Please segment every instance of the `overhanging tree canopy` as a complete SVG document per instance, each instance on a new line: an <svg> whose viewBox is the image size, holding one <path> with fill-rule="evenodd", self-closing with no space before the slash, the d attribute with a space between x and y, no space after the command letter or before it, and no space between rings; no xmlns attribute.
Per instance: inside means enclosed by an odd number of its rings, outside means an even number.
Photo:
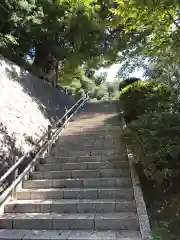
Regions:
<svg viewBox="0 0 180 240"><path fill-rule="evenodd" d="M50 55L54 56L61 64L61 73L77 71L80 65L86 66L86 69L97 68L102 65L107 65L119 60L118 52L122 52L124 56L130 56L139 53L150 56L154 54L165 54L163 50L169 46L173 49L178 61L180 59L178 55L179 43L179 33L180 29L179 24L179 9L180 5L179 1L161 0L150 1L128 0L116 0L112 1L106 0L33 0L2 0L0 4L0 11L1 15L0 24L0 48L6 55L12 55L16 59L24 59L31 49L35 49L35 58L34 65L39 68L42 68Z"/></svg>
<svg viewBox="0 0 180 240"><path fill-rule="evenodd" d="M14 1L8 0L2 0L0 8L3 18L0 22L1 30L1 49L11 52L17 58L24 58L31 48L35 48L35 59L34 64L39 67L42 67L49 54L52 54L56 59L60 61L64 69L76 69L79 65L86 64L89 68L93 67L97 68L100 64L106 64L116 60L118 52L123 49L138 36L141 37L138 32L128 31L125 25L125 22L119 21L118 16L115 12L117 5L116 1L69 0L19 0Z"/></svg>

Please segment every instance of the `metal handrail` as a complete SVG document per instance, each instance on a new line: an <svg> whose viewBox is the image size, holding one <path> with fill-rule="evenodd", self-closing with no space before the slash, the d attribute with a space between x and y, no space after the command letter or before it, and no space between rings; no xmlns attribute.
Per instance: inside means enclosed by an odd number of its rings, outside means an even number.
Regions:
<svg viewBox="0 0 180 240"><path fill-rule="evenodd" d="M58 127L56 126L60 125L58 124L62 122L65 117L66 119L66 117L70 112L71 111L72 111L75 106L79 104L79 102L83 100L85 97L83 97L80 99L67 111L66 112L63 116L64 117L60 117L62 118L58 121L57 122L54 126L54 127ZM48 137L48 133L52 130L48 130L38 141L36 144L37 146L47 135ZM1 179L0 181L1 183Z"/></svg>
<svg viewBox="0 0 180 240"><path fill-rule="evenodd" d="M63 130L66 124L75 114L89 99L89 98L86 94L86 96L80 99L68 110L66 112L60 120L43 135L37 143L38 144L43 140L44 140L43 144L37 149L36 150L37 146L33 148L33 149L29 151L16 162L0 179L0 184L4 184L3 183L7 178L9 176L14 173L26 158L26 157L30 156L32 159L20 175L16 178L16 176L15 175L14 180L10 186L1 194L0 199L0 206L7 198L30 171L35 164L40 155L48 149L49 151L52 146L52 145L59 135ZM47 139L46 141L45 139L46 135L51 137ZM16 190L15 193L13 194L16 194Z"/></svg>

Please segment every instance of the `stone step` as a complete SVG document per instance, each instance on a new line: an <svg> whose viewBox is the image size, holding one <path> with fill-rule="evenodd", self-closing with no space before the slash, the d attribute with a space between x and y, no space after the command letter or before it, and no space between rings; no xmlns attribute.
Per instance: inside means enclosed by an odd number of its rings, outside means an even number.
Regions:
<svg viewBox="0 0 180 240"><path fill-rule="evenodd" d="M45 164L39 164L36 166L36 170L39 171L55 171L60 170L58 171L65 170L83 170L102 169L114 169L112 168L118 169L122 169L126 171L128 167L128 162L126 161L109 162L109 161L104 162L100 161L95 161L97 162L89 162L71 163L61 163L51 164L53 163Z"/></svg>
<svg viewBox="0 0 180 240"><path fill-rule="evenodd" d="M67 199L57 200L49 199L47 200L21 200L13 201L5 205L5 213L49 213L53 212L58 213L95 213L93 212L102 213L124 212L136 212L135 202L131 201L124 201L116 200L116 201L109 199L89 199L91 200L85 199Z"/></svg>
<svg viewBox="0 0 180 240"><path fill-rule="evenodd" d="M116 145L114 146L120 147L121 143L120 139L118 140L114 139L110 141L105 141L102 139L103 140L89 141L83 142L80 138L79 141L69 141L69 139L66 140L64 139L59 138L58 143L60 147L68 147L66 146L75 147L81 147L79 146L90 147L99 146L106 147L110 147Z"/></svg>
<svg viewBox="0 0 180 240"><path fill-rule="evenodd" d="M102 149L92 149L92 150L88 148L87 150L78 150L68 149L68 148L63 150L59 147L54 147L51 151L50 156L59 156L63 157L68 156L66 157L76 156L74 157L83 156L91 156L102 155L107 156L112 155L110 156L116 155L120 155L124 154L124 150L117 148L107 149L100 148ZM82 149L84 149L83 147Z"/></svg>
<svg viewBox="0 0 180 240"><path fill-rule="evenodd" d="M62 138L66 138L71 137L75 140L76 139L84 139L88 140L93 139L100 140L104 139L107 140L111 140L115 139L120 138L120 131L117 131L113 133L114 132L106 131L100 131L97 130L93 131L88 131L90 132L84 131L64 131L62 135Z"/></svg>
<svg viewBox="0 0 180 240"><path fill-rule="evenodd" d="M99 126L90 128L91 127L85 127L83 123L82 126L83 127L74 127L76 126L70 127L70 125L66 128L65 129L63 133L64 134L73 132L71 133L73 133L86 134L95 134L99 133L103 134L104 133L108 133L113 135L115 134L116 136L117 132L119 133L121 129L120 128L120 127L116 129L112 130L114 129L106 128L100 128Z"/></svg>
<svg viewBox="0 0 180 240"><path fill-rule="evenodd" d="M88 135L86 136L92 135L90 136L94 135L98 136L99 135L103 136L108 135L114 136L115 137L120 135L120 129L121 128L112 130L110 129L97 129L89 128L85 128L81 127L83 128L73 128L69 129L71 128L66 128L62 135L64 136L71 135L75 136Z"/></svg>
<svg viewBox="0 0 180 240"><path fill-rule="evenodd" d="M81 188L86 188L109 187L124 187L131 186L131 182L130 178L83 178L75 179L69 178L67 179L50 179L32 180L24 181L23 184L23 188L29 188L33 189L42 188Z"/></svg>
<svg viewBox="0 0 180 240"><path fill-rule="evenodd" d="M63 143L65 144L59 144L58 150L63 151L63 152L67 150L70 151L84 151L88 152L89 151L93 151L98 150L98 151L102 149L115 149L119 150L120 149L120 145L119 143L117 144L109 143L111 144L105 144L101 143L97 144L91 144L85 145L82 143L83 144L71 145L67 143ZM56 146L55 149L57 149Z"/></svg>
<svg viewBox="0 0 180 240"><path fill-rule="evenodd" d="M104 136L99 138L98 135L95 139L95 137L86 138L85 136L77 138L76 137L76 142L74 138L72 138L60 136L57 143L60 146L67 146L69 144L71 146L78 146L82 145L89 146L102 144L104 146L109 144L111 146L112 143L116 143L119 147L120 146L122 142L120 138L113 138L105 139L105 137Z"/></svg>
<svg viewBox="0 0 180 240"><path fill-rule="evenodd" d="M124 169L95 169L93 170L73 170L55 171L51 171L33 172L31 174L31 178L34 179L49 179L68 178L81 178L106 177L104 178L108 177L112 178L113 177L128 177L130 176L129 171L127 168L125 172Z"/></svg>
<svg viewBox="0 0 180 240"><path fill-rule="evenodd" d="M119 136L120 134L120 127L115 129L111 129L105 128L104 129L100 128L85 128L84 126L80 128L74 128L76 127L70 128L71 127L66 128L64 132L63 131L63 135L69 134L76 135L82 135L80 134L87 135L96 135L98 134L103 135L107 134L108 135Z"/></svg>
<svg viewBox="0 0 180 240"><path fill-rule="evenodd" d="M138 222L136 214L131 212L121 213L88 213L82 214L76 213L68 214L62 213L64 214L58 213L43 213L45 214L39 213L13 213L11 214L7 213L0 217L0 224L1 228L8 229L33 229L56 230L60 230L58 229L65 230L139 230Z"/></svg>
<svg viewBox="0 0 180 240"><path fill-rule="evenodd" d="M17 229L19 230L11 229L13 230L7 229L0 229L0 240L53 240L142 240L142 239L139 232L137 231L129 231L125 230L119 231L91 231L85 230L87 231L80 230L76 231L66 230L25 230Z"/></svg>
<svg viewBox="0 0 180 240"><path fill-rule="evenodd" d="M107 188L67 188L61 189L57 188L39 189L22 189L17 192L17 199L20 200L26 200L45 199L104 199L102 198L109 199L118 199L122 200L123 199L132 201L134 199L133 190L132 188L109 188L105 187Z"/></svg>
<svg viewBox="0 0 180 240"><path fill-rule="evenodd" d="M68 130L70 131L75 130L79 131L77 130L82 131L104 131L102 132L107 131L113 132L116 131L120 131L120 126L115 126L111 125L107 126L98 126L97 130L95 127L94 129L94 125L90 126L90 125L83 124L83 126L81 125L69 125L67 129L65 130L69 131Z"/></svg>
<svg viewBox="0 0 180 240"><path fill-rule="evenodd" d="M41 164L45 164L50 163L48 164L61 163L70 163L87 162L99 162L97 161L106 162L111 162L126 161L128 165L127 157L126 154L121 154L123 155L104 156L102 160L102 155L90 156L85 156L73 157L75 156L69 157L52 157L48 156L43 158L40 158L39 161Z"/></svg>
<svg viewBox="0 0 180 240"><path fill-rule="evenodd" d="M120 133L115 136L112 134L103 134L101 135L96 133L92 134L76 134L75 136L73 132L73 134L67 133L66 132L66 136L63 132L63 136L62 134L61 139L63 139L68 142L68 141L72 142L77 141L81 141L81 140L85 142L96 140L100 140L113 141L115 139L120 139Z"/></svg>

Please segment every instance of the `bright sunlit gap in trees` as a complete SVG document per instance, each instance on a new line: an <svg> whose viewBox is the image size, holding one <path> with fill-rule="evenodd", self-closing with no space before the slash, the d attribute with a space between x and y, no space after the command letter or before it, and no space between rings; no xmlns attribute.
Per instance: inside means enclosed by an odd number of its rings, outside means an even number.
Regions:
<svg viewBox="0 0 180 240"><path fill-rule="evenodd" d="M103 68L99 69L96 74L100 74L100 73L105 71L106 73L107 71L107 76L106 81L111 82L117 79L118 80L117 74L122 64L118 63L117 64L113 64L113 65L105 69ZM143 77L144 71L144 69L142 68L138 68L140 69L137 69L131 73L130 72L129 77L134 77L142 79L145 79L144 75Z"/></svg>

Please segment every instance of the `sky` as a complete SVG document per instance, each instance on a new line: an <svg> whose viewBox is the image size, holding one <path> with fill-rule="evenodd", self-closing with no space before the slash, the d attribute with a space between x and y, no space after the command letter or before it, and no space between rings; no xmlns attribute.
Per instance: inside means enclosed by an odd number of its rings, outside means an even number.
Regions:
<svg viewBox="0 0 180 240"><path fill-rule="evenodd" d="M114 80L119 69L121 64L119 63L115 64L114 64L108 68L105 69L103 68L100 69L96 72L107 71L108 74L107 77L106 81L110 82ZM143 79L144 78L143 75L144 71L143 69L139 69L135 71L130 74L130 77L135 77Z"/></svg>
<svg viewBox="0 0 180 240"><path fill-rule="evenodd" d="M110 82L113 81L116 76L117 73L120 67L120 64L113 64L112 66L108 68L107 72L108 72L107 78L106 80ZM144 70L142 69L138 69L140 70L137 70L131 73L130 76L131 77L143 78L143 76Z"/></svg>

